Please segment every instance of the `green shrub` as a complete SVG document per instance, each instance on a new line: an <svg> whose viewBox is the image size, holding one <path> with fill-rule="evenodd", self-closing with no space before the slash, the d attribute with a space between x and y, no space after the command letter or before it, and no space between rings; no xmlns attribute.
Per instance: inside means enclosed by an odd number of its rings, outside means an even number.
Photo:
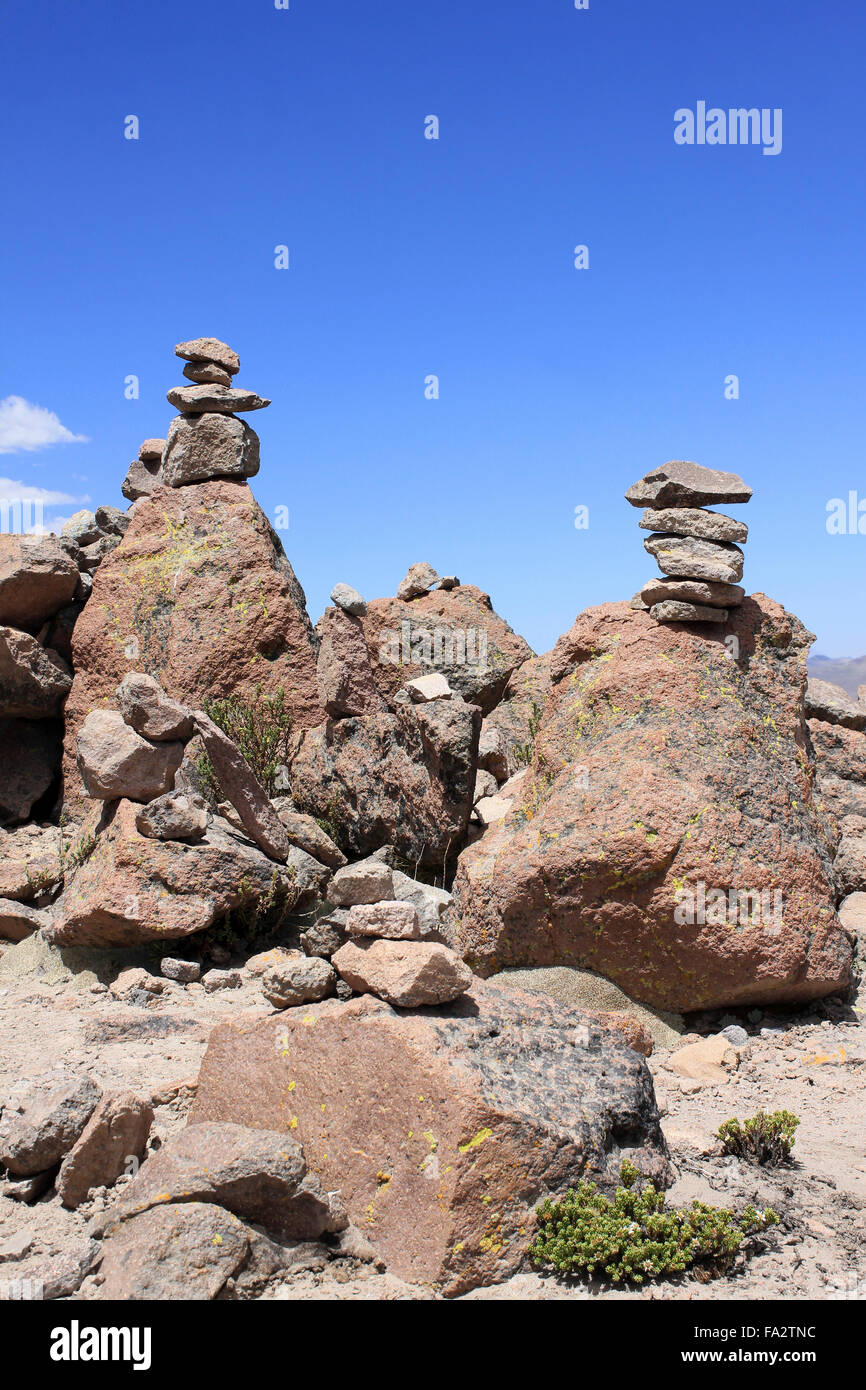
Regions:
<svg viewBox="0 0 866 1390"><path fill-rule="evenodd" d="M275 695L262 695L260 686L253 695L236 695L206 700L203 707L206 714L235 742L270 798L276 793L279 773L289 762L293 719L287 706L285 693L281 688ZM219 801L223 797L209 757L204 752L197 761L198 773Z"/></svg>
<svg viewBox="0 0 866 1390"><path fill-rule="evenodd" d="M718 1136L723 1145L725 1153L734 1154L748 1161L763 1165L778 1166L789 1161L795 1141L795 1131L800 1122L798 1117L786 1111L779 1111L768 1114L762 1111L742 1123L735 1117L720 1126Z"/></svg>
<svg viewBox="0 0 866 1390"><path fill-rule="evenodd" d="M544 712L543 706L533 699L528 724L529 737L527 741L515 747L514 754L515 760L519 766L529 766L532 761L536 739Z"/></svg>
<svg viewBox="0 0 866 1390"><path fill-rule="evenodd" d="M583 1180L560 1201L547 1200L537 1209L538 1231L529 1253L537 1268L550 1267L566 1275L602 1273L615 1283L626 1281L636 1284L682 1271L693 1265L711 1265L717 1273L728 1267L746 1236L776 1223L779 1217L769 1209L760 1212L752 1205L747 1206L739 1217L726 1208L714 1208L698 1202L683 1210L665 1209L665 1195L648 1182L640 1191L635 1188L638 1170L626 1161L620 1169L621 1185L611 1200L599 1192L595 1183Z"/></svg>

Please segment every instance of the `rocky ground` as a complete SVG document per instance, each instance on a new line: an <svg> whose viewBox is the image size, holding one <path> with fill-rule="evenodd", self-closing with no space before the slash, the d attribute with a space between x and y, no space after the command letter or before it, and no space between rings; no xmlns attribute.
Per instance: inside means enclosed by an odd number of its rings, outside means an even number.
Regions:
<svg viewBox="0 0 866 1390"><path fill-rule="evenodd" d="M680 1205L696 1199L737 1209L750 1202L777 1210L781 1224L752 1241L750 1253L725 1275L704 1283L689 1275L632 1292L581 1282L565 1283L526 1269L505 1282L463 1295L476 1300L595 1298L688 1299L858 1299L866 1294L866 1157L861 1136L866 1132L866 1035L861 1002L812 1006L805 1010L691 1016L692 1040L734 1023L745 1027L749 1041L729 1051L716 1076L682 1077L676 1057L691 1040L681 1036L671 1048L658 1047L649 1059L675 1175L668 1201ZM4 1047L0 1063L0 1092L56 1063L84 1064L107 1089L127 1088L152 1099L155 1116L151 1149L184 1126L195 1093L198 1071L210 1031L221 1021L270 1015L259 977L241 968L241 988L208 993L200 986L166 981L162 995L117 997L110 981L122 962L108 957L101 982L88 971L58 979L47 956L19 976L0 970L0 1001L4 1022ZM77 1211L66 1210L52 1191L29 1206L0 1194L0 1281L40 1279L48 1296L70 1296L77 1264L87 1255L89 1226L109 1204L109 1194L100 1189ZM228 1296L273 1299L429 1299L430 1289L405 1284L364 1251L348 1253L312 1242L297 1246L294 1265L260 1287L228 1289ZM761 1109L788 1109L800 1118L794 1164L775 1170L761 1169L722 1155L714 1134L720 1123L734 1115L743 1118ZM73 1298L96 1292L90 1277Z"/></svg>

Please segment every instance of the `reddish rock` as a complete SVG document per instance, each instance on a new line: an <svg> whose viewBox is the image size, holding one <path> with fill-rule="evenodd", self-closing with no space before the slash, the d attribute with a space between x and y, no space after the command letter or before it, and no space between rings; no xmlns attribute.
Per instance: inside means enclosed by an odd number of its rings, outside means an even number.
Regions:
<svg viewBox="0 0 866 1390"><path fill-rule="evenodd" d="M150 1210L113 1230L102 1244L99 1271L101 1279L96 1298L121 1304L133 1301L209 1301L218 1298L229 1282L265 1256L265 1273L275 1273L280 1266L270 1242L229 1212L214 1204L189 1202Z"/></svg>
<svg viewBox="0 0 866 1390"><path fill-rule="evenodd" d="M347 1223L341 1201L333 1201L309 1166L296 1136L230 1123L197 1123L170 1136L159 1149L150 1155L133 1181L124 1188L104 1219L108 1231L148 1210L168 1203L213 1202L245 1219L258 1223L287 1238L310 1239L344 1228Z"/></svg>
<svg viewBox="0 0 866 1390"><path fill-rule="evenodd" d="M375 713L385 708L384 700L378 692L370 661L361 619L337 607L328 607L317 626L320 637L317 671L319 698L327 713L334 718Z"/></svg>
<svg viewBox="0 0 866 1390"><path fill-rule="evenodd" d="M566 965L598 971L640 1002L676 1011L740 1004L815 999L845 988L850 974L851 948L836 918L829 841L813 804L803 708L806 656L812 639L795 617L761 594L732 612L728 633L739 641L739 660L730 660L725 642L700 630L663 627L625 603L588 609L555 647L550 669L554 685L535 743L533 763L510 814L461 855L452 904L458 949L485 976L507 966ZM736 893L768 893L764 919L752 922ZM726 902L700 919L700 885L723 892ZM782 894L781 920L775 918L776 891ZM690 922L688 893L696 908Z"/></svg>
<svg viewBox="0 0 866 1390"><path fill-rule="evenodd" d="M45 933L55 945L127 945L183 937L208 927L234 907L250 907L283 883L290 906L292 892L299 894L291 879L257 848L231 830L224 820L213 816L202 839L195 843L148 838L140 834L135 823L140 806L125 800L108 806L98 833L86 847L91 851L67 878L64 892L53 907L53 926Z"/></svg>
<svg viewBox="0 0 866 1390"><path fill-rule="evenodd" d="M260 783L235 743L202 710L194 713L195 728L202 740L216 779L226 797L234 807L247 834L265 853L278 862L285 863L288 858L290 846L288 838L276 812Z"/></svg>
<svg viewBox="0 0 866 1390"><path fill-rule="evenodd" d="M36 931L48 926L51 922L48 914L21 902L0 897L0 939L17 942L23 940Z"/></svg>
<svg viewBox="0 0 866 1390"><path fill-rule="evenodd" d="M0 830L0 897L29 901L54 887L62 878L62 831L59 826L31 824L12 830Z"/></svg>
<svg viewBox="0 0 866 1390"><path fill-rule="evenodd" d="M0 626L0 717L28 719L44 719L59 715L62 703L72 684L72 671L57 653L44 647L31 635L12 627Z"/></svg>
<svg viewBox="0 0 866 1390"><path fill-rule="evenodd" d="M232 694L273 696L282 689L298 730L320 724L324 715L317 696L314 643L303 594L276 535L244 481L217 480L159 491L139 500L121 545L98 567L92 595L76 625L73 640L75 677L65 710L67 727L66 790L68 810L74 811L82 789L73 761L77 731L90 709L107 705L127 671L144 671L158 680L169 696L189 706Z"/></svg>
<svg viewBox="0 0 866 1390"><path fill-rule="evenodd" d="M374 681L381 695L393 706L394 695L410 680L437 671L446 677L451 690L488 713L501 698L512 672L534 655L526 642L493 610L489 596L471 584L448 590L436 590L411 600L384 598L371 601L362 622Z"/></svg>
<svg viewBox="0 0 866 1390"><path fill-rule="evenodd" d="M93 798L107 800L124 797L140 802L148 802L170 790L183 757L184 747L182 742L152 743L134 731L115 710L92 710L81 726L77 740L76 762L86 793Z"/></svg>
<svg viewBox="0 0 866 1390"><path fill-rule="evenodd" d="M291 845L296 846L329 868L338 869L346 864L346 858L326 832L322 829L314 818L296 811L288 798L272 798L272 802Z"/></svg>
<svg viewBox="0 0 866 1390"><path fill-rule="evenodd" d="M0 539L0 623L19 628L37 628L73 598L78 584L78 569L54 536L33 537L14 534L1 534Z"/></svg>
<svg viewBox="0 0 866 1390"><path fill-rule="evenodd" d="M415 863L438 867L455 857L464 839L472 805L480 712L463 701L451 699L422 706L404 705L389 713L330 722L304 735L291 767L293 798L299 810L326 820L343 853L354 859L391 844Z"/></svg>
<svg viewBox="0 0 866 1390"><path fill-rule="evenodd" d="M552 651L524 662L511 676L502 700L484 721L483 731L499 731L504 742L504 757L501 753L491 767L500 782L514 776L531 761L536 731L551 689L550 667ZM481 766L489 765L482 761Z"/></svg>
<svg viewBox="0 0 866 1390"><path fill-rule="evenodd" d="M421 922L416 907L410 902L391 901L372 904L360 904L350 907L346 921L346 929L351 937L377 937L392 940L420 940L422 936Z"/></svg>
<svg viewBox="0 0 866 1390"><path fill-rule="evenodd" d="M6 1098L0 1122L0 1163L16 1176L29 1177L54 1167L73 1146L82 1133L101 1096L101 1087L85 1074L60 1066L51 1071L19 1081Z"/></svg>
<svg viewBox="0 0 866 1390"><path fill-rule="evenodd" d="M475 982L470 993L440 1009L400 1014L373 997L315 1004L265 1020L233 1022L214 1029L202 1067L191 1121L228 1121L292 1134L326 1189L339 1188L349 1215L400 1278L436 1286L451 1295L506 1278L519 1267L533 1235L533 1209L545 1196L562 1193L584 1176L614 1186L624 1157L664 1183L668 1169L651 1082L644 1060L582 1012L521 991Z"/></svg>
<svg viewBox="0 0 866 1390"><path fill-rule="evenodd" d="M150 1102L128 1091L104 1095L97 1105L80 1136L61 1164L56 1185L64 1206L77 1209L94 1188L111 1186L126 1169L130 1159L138 1160L142 1156L153 1120L153 1111Z"/></svg>
<svg viewBox="0 0 866 1390"><path fill-rule="evenodd" d="M348 984L359 993L373 993L394 1006L408 1008L449 1003L465 993L472 983L472 973L456 953L440 943L411 940L371 939L348 940L332 957L332 964Z"/></svg>

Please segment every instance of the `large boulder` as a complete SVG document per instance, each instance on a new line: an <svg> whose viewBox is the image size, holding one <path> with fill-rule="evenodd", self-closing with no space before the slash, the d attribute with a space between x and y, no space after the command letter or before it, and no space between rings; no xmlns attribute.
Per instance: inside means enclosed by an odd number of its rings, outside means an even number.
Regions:
<svg viewBox="0 0 866 1390"><path fill-rule="evenodd" d="M78 737L76 761L86 793L93 798L107 800L123 797L145 803L169 791L184 755L184 744L180 742L153 743L141 736L115 710L92 710L81 726Z"/></svg>
<svg viewBox="0 0 866 1390"><path fill-rule="evenodd" d="M30 634L8 626L0 626L0 717L31 719L53 718L59 715L63 701L72 685L72 671L57 653L43 646Z"/></svg>
<svg viewBox="0 0 866 1390"><path fill-rule="evenodd" d="M851 948L836 918L831 840L814 807L803 708L806 657L812 637L795 618L762 594L733 610L725 635L658 626L647 614L622 603L588 609L556 646L551 665L553 688L537 735L533 762L510 813L462 854L454 887L453 917L458 948L484 976L509 966L564 965L593 970L618 984L632 999L674 1011L821 997L847 987Z"/></svg>
<svg viewBox="0 0 866 1390"><path fill-rule="evenodd" d="M448 1296L506 1278L518 1268L532 1239L535 1204L586 1177L613 1186L624 1158L664 1182L668 1173L651 1080L644 1061L583 1012L519 991L501 989L479 981L456 1003L402 1014L369 995L343 1003L328 1001L264 1020L223 1024L210 1035L191 1121L228 1121L293 1134L325 1187L340 1190L351 1220L369 1237L395 1274L413 1282L438 1285Z"/></svg>
<svg viewBox="0 0 866 1390"><path fill-rule="evenodd" d="M436 671L445 675L452 690L488 714L501 698L512 672L533 655L531 648L493 609L489 596L473 585L462 585L449 590L435 590L410 600L384 598L371 601L361 621L367 645L372 675L379 693L393 706L394 696L411 679Z"/></svg>
<svg viewBox="0 0 866 1390"><path fill-rule="evenodd" d="M74 763L77 732L90 709L106 705L128 671L143 671L157 679L169 696L191 706L213 697L284 694L287 708L299 729L320 724L324 714L317 697L314 637L306 611L304 595L273 529L244 481L214 480L177 489L163 488L136 503L131 523L118 549L106 558L95 576L93 594L76 625L73 640L75 678L66 706L66 795L70 814L82 789Z"/></svg>
<svg viewBox="0 0 866 1390"><path fill-rule="evenodd" d="M3 533L0 537L0 623L20 628L35 630L73 598L78 584L78 568L54 536L29 536Z"/></svg>
<svg viewBox="0 0 866 1390"><path fill-rule="evenodd" d="M218 816L211 819L204 836L194 844L142 836L135 823L141 806L125 799L107 806L99 832L85 844L89 853L67 879L64 892L53 907L53 924L45 935L56 945L123 946L187 936L211 925L230 910L241 907L250 911L260 899L271 899L278 888L285 892L287 903L300 895L291 866L284 871Z"/></svg>
<svg viewBox="0 0 866 1390"><path fill-rule="evenodd" d="M299 810L325 820L340 849L352 859L367 855L385 845L393 845L414 862L439 868L451 856L452 863L464 838L472 805L480 712L460 699L420 705L402 704L393 712L340 720L305 733L291 767L292 797Z"/></svg>

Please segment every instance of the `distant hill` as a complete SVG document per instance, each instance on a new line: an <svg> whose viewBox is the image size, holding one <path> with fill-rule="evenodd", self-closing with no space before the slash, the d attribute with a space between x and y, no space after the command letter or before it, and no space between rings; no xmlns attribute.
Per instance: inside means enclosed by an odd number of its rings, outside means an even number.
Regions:
<svg viewBox="0 0 866 1390"><path fill-rule="evenodd" d="M837 684L847 691L853 698L857 698L858 686L866 684L866 656L858 658L836 659L828 658L822 655L815 655L808 659L808 673L816 678Z"/></svg>

